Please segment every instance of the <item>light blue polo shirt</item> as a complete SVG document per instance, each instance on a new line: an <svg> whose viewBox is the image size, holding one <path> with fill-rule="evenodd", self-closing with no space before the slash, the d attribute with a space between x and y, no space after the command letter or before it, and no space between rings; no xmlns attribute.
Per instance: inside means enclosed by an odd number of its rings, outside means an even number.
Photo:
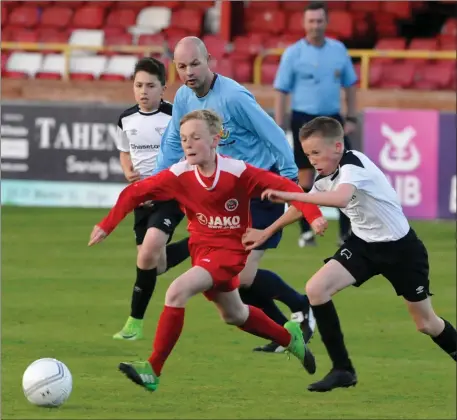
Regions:
<svg viewBox="0 0 457 420"><path fill-rule="evenodd" d="M291 104L292 110L313 115L334 115L340 113L341 101L341 87L349 87L357 82L357 77L346 48L342 42L327 37L323 46L317 47L310 44L303 38L287 48L281 58L280 64L274 82L274 88L285 93L291 94Z"/></svg>

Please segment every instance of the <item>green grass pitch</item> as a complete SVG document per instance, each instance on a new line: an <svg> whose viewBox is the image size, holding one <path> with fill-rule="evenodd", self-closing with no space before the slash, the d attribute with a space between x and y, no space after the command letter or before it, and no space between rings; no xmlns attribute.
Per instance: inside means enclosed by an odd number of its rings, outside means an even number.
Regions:
<svg viewBox="0 0 457 420"><path fill-rule="evenodd" d="M135 270L135 248L130 216L105 243L93 248L86 246L92 226L105 214L106 210L2 208L2 419L88 419L215 418L220 419L253 418L296 419L337 418L456 419L456 364L427 338L416 332L401 299L396 297L389 283L381 278L373 279L360 289L349 288L335 298L349 349L360 379L357 387L320 394L309 393L305 386L327 374L330 364L317 333L311 344L318 361L318 372L313 378L301 370L298 362L283 355L256 354L250 350L262 341L223 324L219 319L214 307L201 296L194 298L188 306L183 335L164 369L160 388L156 394L150 394L126 380L117 370L118 362L147 358L168 283L189 266L186 262L160 278L146 318L146 340L138 342L120 342L112 340L112 334L118 331L127 317ZM429 249L434 305L438 313L456 324L455 224L440 222L418 222L413 224ZM67 364L73 374L74 388L69 401L59 409L42 409L30 405L22 394L21 383L22 375L29 362L42 357L55 357ZM276 271L299 290L327 256L335 251L337 224L332 222L330 229L315 249L298 249L296 244L298 226L289 226L279 249L268 253L262 266ZM184 223L175 236L179 239L185 235Z"/></svg>

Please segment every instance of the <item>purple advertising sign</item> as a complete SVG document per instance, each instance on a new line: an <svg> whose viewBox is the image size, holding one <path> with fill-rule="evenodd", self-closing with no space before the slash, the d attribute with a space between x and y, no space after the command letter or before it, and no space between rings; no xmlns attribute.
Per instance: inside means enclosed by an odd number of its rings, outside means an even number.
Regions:
<svg viewBox="0 0 457 420"><path fill-rule="evenodd" d="M457 118L456 114L443 114L440 115L439 124L440 136L439 151L438 186L439 184L438 203L438 217L445 219L454 219L456 216L456 142L457 144L456 133Z"/></svg>
<svg viewBox="0 0 457 420"><path fill-rule="evenodd" d="M364 153L379 166L387 176L397 192L405 213L407 217L421 219L433 219L437 217L438 186L438 111L412 110L370 109L365 112L364 123Z"/></svg>

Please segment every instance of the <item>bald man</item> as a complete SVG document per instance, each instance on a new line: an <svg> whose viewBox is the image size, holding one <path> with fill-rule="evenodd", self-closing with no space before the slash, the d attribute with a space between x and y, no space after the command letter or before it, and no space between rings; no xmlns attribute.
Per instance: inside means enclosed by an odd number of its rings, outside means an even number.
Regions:
<svg viewBox="0 0 457 420"><path fill-rule="evenodd" d="M245 161L257 167L269 170L296 181L298 174L292 151L283 131L265 111L260 107L251 93L232 79L213 73L209 67L210 56L203 42L197 37L186 37L179 41L174 52L174 63L183 85L176 93L173 108L172 118L162 138L156 173L173 165L183 157L179 130L181 118L189 112L200 109L212 109L223 117L223 129L218 149L219 153ZM295 320L302 323L305 341L308 342L313 333L315 324L307 297L299 293L289 286L276 274L267 270L259 269L259 263L266 250L276 248L280 241L282 232L278 232L259 248L252 251L245 268L240 275L240 294L244 302L261 308L268 316L282 326L287 320L276 305L273 299L281 301L289 307ZM284 205L258 200L252 200L251 205L252 224L254 228L264 229L280 217L284 212ZM254 349L258 351L279 352L285 350L275 342ZM310 225L314 227L323 222L321 218ZM227 202L227 217L230 210Z"/></svg>

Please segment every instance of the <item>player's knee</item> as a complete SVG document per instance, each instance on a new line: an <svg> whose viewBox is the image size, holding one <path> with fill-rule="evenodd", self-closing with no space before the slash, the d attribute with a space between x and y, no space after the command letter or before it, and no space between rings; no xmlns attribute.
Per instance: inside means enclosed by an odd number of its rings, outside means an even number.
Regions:
<svg viewBox="0 0 457 420"><path fill-rule="evenodd" d="M184 307L187 302L189 295L185 289L179 287L175 284L172 283L168 289L165 296L165 305L173 307Z"/></svg>
<svg viewBox="0 0 457 420"><path fill-rule="evenodd" d="M327 297L326 289L320 283L316 281L310 280L306 285L305 290L308 297L312 305L318 304L322 303L320 302Z"/></svg>
<svg viewBox="0 0 457 420"><path fill-rule="evenodd" d="M423 334L431 336L437 336L442 329L442 326L440 320L441 319L436 316L432 317L422 318L415 320L417 331Z"/></svg>
<svg viewBox="0 0 457 420"><path fill-rule="evenodd" d="M221 313L221 316L224 322L229 325L240 326L241 326L245 323L248 316L249 315L248 310L244 304L244 308L242 311L241 309L236 311L226 312Z"/></svg>
<svg viewBox="0 0 457 420"><path fill-rule="evenodd" d="M137 261L137 267L143 270L147 270L155 268L158 266L161 250L160 248L158 249L147 247L142 246L138 252Z"/></svg>

